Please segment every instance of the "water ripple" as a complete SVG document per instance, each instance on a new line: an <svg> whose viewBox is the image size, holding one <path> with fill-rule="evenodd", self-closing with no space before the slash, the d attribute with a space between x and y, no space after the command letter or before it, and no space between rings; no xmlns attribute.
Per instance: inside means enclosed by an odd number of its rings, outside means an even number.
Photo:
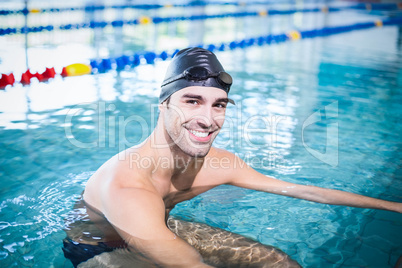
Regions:
<svg viewBox="0 0 402 268"><path fill-rule="evenodd" d="M76 201L78 200L88 178L93 172L87 172L77 175L72 174L63 181L54 182L38 190L37 196L27 196L25 194L3 200L0 205L0 213L3 219L12 219L12 220L0 222L0 257L4 260L1 262L11 264L15 258L31 263L36 255L40 255L43 250L47 248L46 244L51 240L56 244L61 245L61 240L64 236L63 231L66 216ZM62 260L62 256L60 251L57 255Z"/></svg>

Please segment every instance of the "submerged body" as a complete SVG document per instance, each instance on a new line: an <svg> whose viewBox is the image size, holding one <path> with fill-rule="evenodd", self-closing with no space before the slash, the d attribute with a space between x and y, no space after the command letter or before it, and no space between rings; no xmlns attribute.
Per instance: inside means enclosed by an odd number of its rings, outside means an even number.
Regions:
<svg viewBox="0 0 402 268"><path fill-rule="evenodd" d="M293 260L284 252L272 246L264 245L240 235L236 234L201 223L196 223L178 220L171 217L168 221L168 226L172 231L191 245L200 253L206 263L215 267L270 267L274 268L297 267L301 267L297 262Z"/></svg>
<svg viewBox="0 0 402 268"><path fill-rule="evenodd" d="M127 244L115 229L101 213L81 199L76 204L74 209L67 220L66 227L67 237L63 242L63 249L65 256L71 260L75 267L83 268L88 267L158 267L158 264L147 258L134 249L129 249ZM217 228L212 227L205 224L185 221L170 217L167 221L167 226L172 232L195 248L201 255L205 263L217 267L271 267L275 268L284 267L301 267L285 253L275 247L264 245L239 235Z"/></svg>

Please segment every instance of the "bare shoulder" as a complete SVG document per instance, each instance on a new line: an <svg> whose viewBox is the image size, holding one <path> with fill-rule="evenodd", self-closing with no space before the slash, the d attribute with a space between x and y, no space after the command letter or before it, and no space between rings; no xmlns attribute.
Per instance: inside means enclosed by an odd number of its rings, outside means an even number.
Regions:
<svg viewBox="0 0 402 268"><path fill-rule="evenodd" d="M205 160L206 164L211 164L218 163L220 164L219 168L227 168L236 169L249 168L249 167L240 157L235 154L224 149L223 149L212 147Z"/></svg>
<svg viewBox="0 0 402 268"><path fill-rule="evenodd" d="M133 161L133 157L137 157L137 155L142 153L141 150L131 148L114 156L104 163L92 176L88 181L84 193L84 200L91 205L101 211L105 212L104 204L110 202L107 198L111 196L109 193L113 191L115 193L126 188L132 188L143 189L149 191L154 191L153 185L149 181L147 174L150 174L147 169L141 169L135 163L135 158Z"/></svg>
<svg viewBox="0 0 402 268"><path fill-rule="evenodd" d="M223 184L230 183L234 179L239 176L246 176L248 172L252 170L242 159L235 154L226 150L212 147L210 151L205 159L203 166L203 170L206 175L220 178L218 183Z"/></svg>
<svg viewBox="0 0 402 268"><path fill-rule="evenodd" d="M224 149L213 147L212 146L207 156L207 158L214 158L212 157L218 158L222 158L226 157L230 159L237 157L235 154L228 151Z"/></svg>

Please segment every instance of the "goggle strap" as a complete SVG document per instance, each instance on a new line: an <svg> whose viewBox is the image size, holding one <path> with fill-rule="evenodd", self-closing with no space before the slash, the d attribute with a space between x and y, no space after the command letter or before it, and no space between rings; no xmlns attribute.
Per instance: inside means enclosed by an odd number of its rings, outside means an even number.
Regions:
<svg viewBox="0 0 402 268"><path fill-rule="evenodd" d="M165 86L171 83L181 79L184 78L185 78L185 74L183 73L181 74L180 74L169 79L161 85L161 87Z"/></svg>
<svg viewBox="0 0 402 268"><path fill-rule="evenodd" d="M220 78L220 72L216 73L209 73L205 78L195 79L191 79L193 80L200 81L205 80L209 78L218 78L218 80L225 84L230 86L231 85L226 83L221 79ZM185 78L187 74L183 73L169 79L164 83L160 86L162 87L167 85L178 80Z"/></svg>

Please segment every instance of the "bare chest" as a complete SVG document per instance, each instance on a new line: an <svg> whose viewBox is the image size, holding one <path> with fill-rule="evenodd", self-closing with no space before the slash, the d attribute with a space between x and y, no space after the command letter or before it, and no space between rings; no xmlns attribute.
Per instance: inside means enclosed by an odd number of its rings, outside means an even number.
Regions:
<svg viewBox="0 0 402 268"><path fill-rule="evenodd" d="M215 187L221 183L215 182L209 178L202 176L197 176L192 182L191 184L187 184L184 188L182 184L179 188L173 183L171 183L169 191L164 197L165 206L167 209L172 208L177 204L186 200L188 200Z"/></svg>

